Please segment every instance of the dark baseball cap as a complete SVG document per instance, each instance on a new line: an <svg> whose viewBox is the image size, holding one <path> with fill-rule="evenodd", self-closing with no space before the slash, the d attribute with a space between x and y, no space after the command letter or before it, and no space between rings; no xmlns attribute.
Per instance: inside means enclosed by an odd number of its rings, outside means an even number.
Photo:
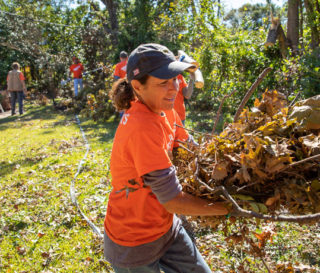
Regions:
<svg viewBox="0 0 320 273"><path fill-rule="evenodd" d="M177 61L173 53L166 47L158 44L151 43L149 44L143 44L137 47L130 55L128 59L127 66L127 78L130 83L134 79L140 79L146 75L150 75L162 79L169 79L175 77L187 69L196 67L193 64Z"/></svg>

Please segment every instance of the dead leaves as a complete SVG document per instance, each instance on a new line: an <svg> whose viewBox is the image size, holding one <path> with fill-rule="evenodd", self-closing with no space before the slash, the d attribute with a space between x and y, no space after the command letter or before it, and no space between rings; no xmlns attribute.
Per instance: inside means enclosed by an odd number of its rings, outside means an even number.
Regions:
<svg viewBox="0 0 320 273"><path fill-rule="evenodd" d="M219 180L221 180L227 177L228 174L227 169L228 163L226 162L221 162L219 163L214 163L213 165L213 169L211 177L214 179Z"/></svg>
<svg viewBox="0 0 320 273"><path fill-rule="evenodd" d="M215 201L224 201L221 197L210 193L199 180L213 188L223 185L232 196L244 196L251 197L247 200L238 199L240 206L256 212L274 214L281 209L285 209L291 214L303 214L319 212L320 208L318 204L320 199L320 174L319 163L315 160L300 161L320 153L320 131L310 130L306 127L301 132L301 118L293 114L296 108L286 108L286 102L283 95L275 91L265 91L261 101L256 100L253 112L246 109L242 112L238 121L227 126L225 130L218 136L207 137L203 136L199 138L200 147L191 147L193 154L181 149L176 159L179 178L185 190L191 194ZM320 95L306 102L302 102L303 106L317 107L320 102ZM211 226L217 224L211 220L207 222Z"/></svg>

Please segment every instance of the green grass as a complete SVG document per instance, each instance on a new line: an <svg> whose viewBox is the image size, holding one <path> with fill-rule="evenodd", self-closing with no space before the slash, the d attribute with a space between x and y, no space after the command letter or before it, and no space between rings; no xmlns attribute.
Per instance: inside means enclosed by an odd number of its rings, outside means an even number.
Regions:
<svg viewBox="0 0 320 273"><path fill-rule="evenodd" d="M0 175L1 179L0 190L0 272L107 272L111 272L110 268L103 260L102 244L86 223L82 219L71 202L69 194L70 183L77 170L78 164L85 154L85 148L81 133L73 115L54 111L51 105L42 107L29 104L25 115L10 117L0 120ZM108 177L108 164L112 140L117 123L113 122L97 124L92 121L81 118L82 125L90 145L90 151L83 170L75 181L77 197L81 208L94 223L103 231L103 223L107 201L108 192L110 188Z"/></svg>
<svg viewBox="0 0 320 273"><path fill-rule="evenodd" d="M79 163L86 151L80 131L73 114L54 111L52 106L39 106L32 104L26 104L26 113L21 117L17 116L0 119L0 272L113 272L108 263L104 262L102 243L78 213L71 201L69 193L71 181L75 174ZM103 222L110 188L108 164L114 133L119 121L113 120L98 123L81 117L82 125L90 145L90 151L82 171L75 182L77 197L81 208L97 227L103 230ZM310 268L300 272L320 272L320 237L317 224L309 227L290 224L277 224L273 242L266 245L265 261L274 272L295 272L281 270L281 264L289 270L291 263L294 268ZM248 246L228 243L223 232L202 229L197 232L196 240L198 247L214 272L240 272L241 266L245 267L245 272L267 272L260 259L248 253ZM234 227L236 233L241 227Z"/></svg>

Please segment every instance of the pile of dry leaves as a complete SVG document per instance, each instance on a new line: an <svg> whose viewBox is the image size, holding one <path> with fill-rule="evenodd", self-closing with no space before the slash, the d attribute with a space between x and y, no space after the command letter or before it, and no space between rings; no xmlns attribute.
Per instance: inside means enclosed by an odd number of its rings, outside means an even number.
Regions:
<svg viewBox="0 0 320 273"><path fill-rule="evenodd" d="M245 212L238 216L266 219L271 216L275 220L300 220L296 216L315 216L310 218L302 218L301 222L310 222L320 220L320 95L311 98L297 103L291 107L287 107L287 101L283 95L274 90L264 92L261 102L257 98L251 111L244 109L236 122L228 125L220 135L201 135L198 140L199 146L185 147L179 148L175 161L178 176L184 188L184 191L208 200L217 201L230 200ZM221 217L202 217L202 224L209 226L217 226L221 221ZM256 217L261 215L266 217Z"/></svg>

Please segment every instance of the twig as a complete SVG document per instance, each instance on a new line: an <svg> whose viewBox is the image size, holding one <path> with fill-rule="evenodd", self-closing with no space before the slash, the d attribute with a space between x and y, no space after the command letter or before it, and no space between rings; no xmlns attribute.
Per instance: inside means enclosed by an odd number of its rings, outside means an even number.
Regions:
<svg viewBox="0 0 320 273"><path fill-rule="evenodd" d="M292 163L289 165L288 165L283 169L281 171L285 170L289 168L293 167L302 163L304 163L308 161L317 159L319 158L320 160L320 154L314 156L312 156L296 162Z"/></svg>
<svg viewBox="0 0 320 273"><path fill-rule="evenodd" d="M264 70L259 76L257 79L250 88L247 92L240 105L234 117L234 121L235 123L238 119L244 107L254 91L260 83L264 78L272 69L273 68L269 67L265 69Z"/></svg>
<svg viewBox="0 0 320 273"><path fill-rule="evenodd" d="M236 192L238 192L248 187L258 184L258 182L253 182L255 183L250 183L252 184L245 185L237 189Z"/></svg>
<svg viewBox="0 0 320 273"><path fill-rule="evenodd" d="M225 95L222 100L218 109L218 110L215 121L214 126L212 130L212 134L214 134L219 118L221 113L223 104L226 99L231 96L237 91L235 90L233 91L229 94Z"/></svg>
<svg viewBox="0 0 320 273"><path fill-rule="evenodd" d="M266 262L262 256L263 255L259 255L259 256L262 261L268 272L269 273L271 273L272 272Z"/></svg>
<svg viewBox="0 0 320 273"><path fill-rule="evenodd" d="M174 141L180 143L179 147L184 149L190 153L193 154L195 153L193 152L189 149L183 145L180 145L186 143L179 140L176 140Z"/></svg>
<svg viewBox="0 0 320 273"><path fill-rule="evenodd" d="M314 221L319 221L320 219L320 213L305 215L297 215L299 216L293 215L268 215L262 214L252 211L245 210L241 208L228 192L225 188L224 186L219 186L213 189L210 186L203 182L197 177L197 180L199 183L207 188L207 190L214 194L215 193L221 191L228 200L233 204L233 208L232 215L240 217L253 218L257 218L265 220L280 222L287 222L304 223L308 223Z"/></svg>
<svg viewBox="0 0 320 273"><path fill-rule="evenodd" d="M177 124L175 122L174 125L180 128L182 128L188 131L199 134L209 136L211 137L213 135L210 134L201 132L191 129L185 127Z"/></svg>
<svg viewBox="0 0 320 273"><path fill-rule="evenodd" d="M297 99L301 94L301 91L299 92L298 93L294 99L292 101L289 106L289 108L293 106Z"/></svg>

